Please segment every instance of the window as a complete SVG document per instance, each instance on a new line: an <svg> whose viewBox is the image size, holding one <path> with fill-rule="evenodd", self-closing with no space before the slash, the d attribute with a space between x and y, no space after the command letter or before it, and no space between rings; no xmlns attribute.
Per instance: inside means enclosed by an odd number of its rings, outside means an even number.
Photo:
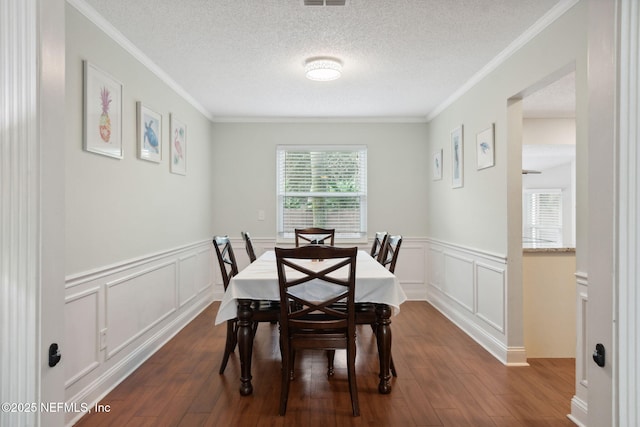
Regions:
<svg viewBox="0 0 640 427"><path fill-rule="evenodd" d="M563 233L562 214L562 191L558 189L552 190L529 190L524 192L523 197L523 247L530 248L543 248L562 247L563 243L562 235Z"/></svg>
<svg viewBox="0 0 640 427"><path fill-rule="evenodd" d="M293 238L295 228L317 227L326 228L336 228L336 239L345 238L359 238L366 235L367 189L367 150L365 146L277 146L277 157L278 237Z"/></svg>

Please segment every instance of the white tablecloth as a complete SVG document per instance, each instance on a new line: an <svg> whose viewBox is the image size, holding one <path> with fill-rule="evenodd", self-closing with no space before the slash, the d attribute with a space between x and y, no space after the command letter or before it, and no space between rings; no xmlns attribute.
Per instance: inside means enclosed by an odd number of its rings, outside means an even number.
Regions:
<svg viewBox="0 0 640 427"><path fill-rule="evenodd" d="M237 317L237 299L268 300L279 301L279 290L275 251L267 251L232 279L224 295L215 320L216 325ZM355 301L387 304L393 308L393 314L397 314L400 310L400 305L406 300L406 296L395 276L364 251L359 251L357 256L356 271ZM300 296L311 299L316 297L320 299L335 293L335 285L310 281L298 290ZM317 271L326 268L330 260L319 262L309 262L308 268Z"/></svg>

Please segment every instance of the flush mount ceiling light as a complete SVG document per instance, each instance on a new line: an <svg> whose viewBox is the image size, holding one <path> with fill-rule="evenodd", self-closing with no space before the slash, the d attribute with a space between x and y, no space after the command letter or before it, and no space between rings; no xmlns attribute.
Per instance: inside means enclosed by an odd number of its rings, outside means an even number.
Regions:
<svg viewBox="0 0 640 427"><path fill-rule="evenodd" d="M309 58L305 64L305 74L308 79L316 81L329 81L337 79L341 76L342 66L341 62L334 58Z"/></svg>

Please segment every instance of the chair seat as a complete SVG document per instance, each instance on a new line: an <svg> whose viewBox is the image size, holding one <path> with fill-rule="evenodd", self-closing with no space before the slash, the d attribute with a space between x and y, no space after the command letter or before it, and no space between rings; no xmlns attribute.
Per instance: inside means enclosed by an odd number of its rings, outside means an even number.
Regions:
<svg viewBox="0 0 640 427"><path fill-rule="evenodd" d="M356 324L372 324L376 321L375 304L373 303L354 303L355 311ZM331 305L331 308L342 311L347 309L345 303L336 303Z"/></svg>

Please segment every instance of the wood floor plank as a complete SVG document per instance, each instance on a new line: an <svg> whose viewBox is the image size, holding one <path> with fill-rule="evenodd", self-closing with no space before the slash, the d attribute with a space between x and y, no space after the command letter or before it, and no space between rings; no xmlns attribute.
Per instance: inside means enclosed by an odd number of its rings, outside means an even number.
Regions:
<svg viewBox="0 0 640 427"><path fill-rule="evenodd" d="M531 359L529 367L507 367L500 363L429 304L415 301L403 304L401 314L392 318L393 357L399 376L391 379L392 391L388 396L377 392L379 367L375 337L368 325L359 326L357 333L356 373L361 416L353 418L346 371L346 355L338 350L335 360L335 374L331 379L326 376L326 357L324 352L305 351L297 353L286 416L278 416L281 376L277 325L261 324L256 335L252 365L254 393L250 396L239 396L240 366L237 349L231 356L224 375L218 374L226 336L226 325L213 325L219 303L214 303L120 384L100 402L111 407L110 413L89 413L76 424L81 427L124 426L168 426L191 427L230 425L269 427L300 426L405 426L472 427L571 426L571 421L566 417L574 391L575 359Z"/></svg>

